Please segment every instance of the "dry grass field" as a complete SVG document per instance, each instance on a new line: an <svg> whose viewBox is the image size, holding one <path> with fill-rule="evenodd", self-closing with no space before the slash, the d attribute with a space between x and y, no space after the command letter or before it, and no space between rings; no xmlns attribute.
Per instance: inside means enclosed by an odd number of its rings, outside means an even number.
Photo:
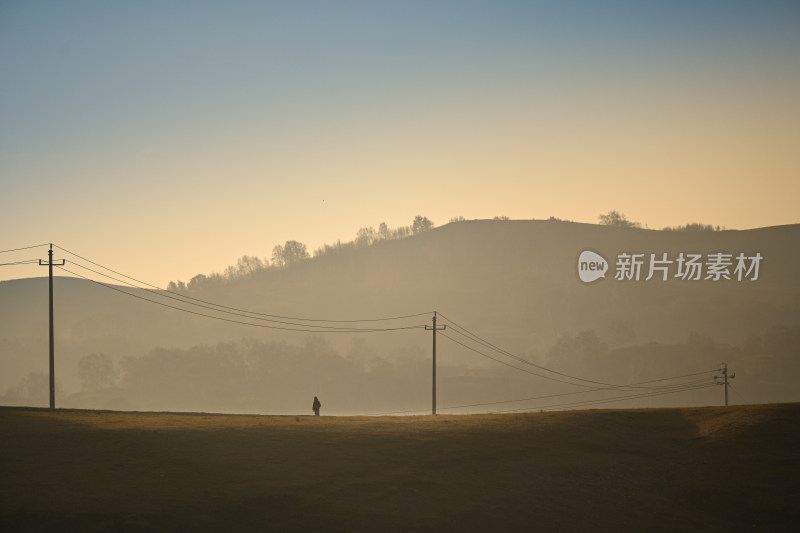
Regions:
<svg viewBox="0 0 800 533"><path fill-rule="evenodd" d="M733 531L793 531L800 518L800 403L719 408L587 411L501 415L398 417L313 417L117 412L0 408L0 531Z"/></svg>

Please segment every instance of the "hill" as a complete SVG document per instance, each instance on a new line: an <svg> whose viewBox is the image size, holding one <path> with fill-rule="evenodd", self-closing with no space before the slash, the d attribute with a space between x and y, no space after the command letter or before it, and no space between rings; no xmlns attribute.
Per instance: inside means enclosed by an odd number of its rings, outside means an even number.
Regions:
<svg viewBox="0 0 800 533"><path fill-rule="evenodd" d="M268 268L224 284L204 284L182 294L227 306L289 317L347 319L388 317L420 313L424 315L390 323L401 326L429 324L432 310L513 354L560 371L614 383L632 383L735 362L751 376L737 383L746 401L792 401L800 399L791 384L799 377L796 355L800 349L800 282L795 274L800 257L800 225L745 230L683 232L611 227L556 221L468 221L450 224L407 238L345 248L282 269ZM133 359L164 356L163 348L179 357L234 343L232 364L242 365L248 350L242 339L268 344L259 353L295 353L282 365L304 364L288 373L344 403L348 391L358 391L360 398L350 398L347 412L369 412L357 406L392 409L422 406L415 388L401 381L387 387L414 392L392 403L362 397L369 392L348 382L346 370L333 371L338 387L322 375L319 362L337 356L354 372L366 373L403 364L412 381L423 379L430 359L430 334L417 330L377 333L312 333L248 326L201 317L154 304L81 279L56 278L57 373L65 397L82 389L77 363L88 354L107 354L118 366L119 381L105 385L131 389L124 376ZM0 282L0 394L6 389L6 403L26 385L26 375L47 370L46 278ZM453 384L453 403L467 403L476 394L484 401L525 393L526 385L510 383L504 367L443 337L438 355L445 374L462 385L469 377L475 388ZM675 278L680 254L700 254L704 260L715 253L731 253L730 279L692 281ZM614 280L614 260L623 253L670 258L668 279L647 279L647 263L639 280ZM250 408L243 403L223 406L138 403L137 396L118 391L128 408L201 409L263 412L264 396ZM577 273L578 255L584 250L596 251L611 264L605 279L583 284ZM757 279L737 280L733 271L737 254L762 257ZM300 384L274 383L276 396L289 397ZM161 302L212 315L217 312L161 298ZM152 293L126 288L137 296L160 299ZM157 398L160 391L138 392L138 397ZM215 372L196 368L177 375ZM553 392L551 388L536 385L536 391Z"/></svg>
<svg viewBox="0 0 800 533"><path fill-rule="evenodd" d="M793 531L800 516L796 446L800 424L800 404L735 407L422 417L273 417L202 414L128 413L0 408L0 526L4 531L107 530L125 531L182 530L205 531L489 531Z"/></svg>

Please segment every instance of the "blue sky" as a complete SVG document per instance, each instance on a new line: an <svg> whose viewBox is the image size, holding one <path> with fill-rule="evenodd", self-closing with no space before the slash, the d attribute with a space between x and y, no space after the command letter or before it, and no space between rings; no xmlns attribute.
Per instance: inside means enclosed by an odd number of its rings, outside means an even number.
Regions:
<svg viewBox="0 0 800 533"><path fill-rule="evenodd" d="M564 218L595 223L599 214L616 208L654 228L696 221L745 228L797 222L795 199L800 196L800 102L800 5L796 2L677 1L667 2L85 2L4 1L0 11L0 249L52 241L160 284L224 268L243 254L267 256L273 245L297 238L311 247L353 237L360 226L408 224L419 213L442 225L452 217ZM0 279L40 274L5 268Z"/></svg>

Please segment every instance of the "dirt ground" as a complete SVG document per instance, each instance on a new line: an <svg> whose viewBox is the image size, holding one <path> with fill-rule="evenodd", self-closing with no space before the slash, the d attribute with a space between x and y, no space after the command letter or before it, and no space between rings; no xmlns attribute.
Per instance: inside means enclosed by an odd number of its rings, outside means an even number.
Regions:
<svg viewBox="0 0 800 533"><path fill-rule="evenodd" d="M716 531L794 531L800 515L800 404L678 409L583 411L505 415L394 417L313 417L156 413L0 408L0 530L7 531Z"/></svg>

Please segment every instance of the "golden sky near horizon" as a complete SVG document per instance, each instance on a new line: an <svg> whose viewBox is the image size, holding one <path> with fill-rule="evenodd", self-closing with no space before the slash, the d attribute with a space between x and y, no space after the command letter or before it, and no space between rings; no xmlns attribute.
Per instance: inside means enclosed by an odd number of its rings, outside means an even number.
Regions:
<svg viewBox="0 0 800 533"><path fill-rule="evenodd" d="M419 213L442 225L452 217L525 219L555 217L590 223L613 208L652 228L698 222L738 229L796 223L800 188L800 6L795 2L580 2L389 2L219 3L167 2L143 5L80 1L67 4L10 2L0 5L0 226L0 250L52 242L108 266L159 285L226 268L244 254L268 257L273 246L293 238L313 249L325 243L352 240L360 226L407 225ZM45 274L39 267L3 267L0 280Z"/></svg>

